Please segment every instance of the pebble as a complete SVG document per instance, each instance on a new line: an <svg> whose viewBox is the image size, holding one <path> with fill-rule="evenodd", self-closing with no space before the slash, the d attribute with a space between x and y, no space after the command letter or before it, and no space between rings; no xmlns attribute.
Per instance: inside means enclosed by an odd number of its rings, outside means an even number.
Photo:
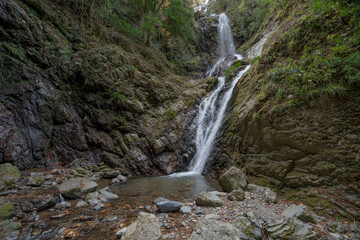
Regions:
<svg viewBox="0 0 360 240"><path fill-rule="evenodd" d="M84 201L80 200L82 201L79 201L76 205L77 208L82 208L80 207L88 206L88 204Z"/></svg>
<svg viewBox="0 0 360 240"><path fill-rule="evenodd" d="M124 233L126 232L127 228L125 228L127 227L123 228L116 232L116 236L119 238L121 238Z"/></svg>
<svg viewBox="0 0 360 240"><path fill-rule="evenodd" d="M60 214L58 215L52 216L49 218L54 219L60 219L66 216L66 214Z"/></svg>
<svg viewBox="0 0 360 240"><path fill-rule="evenodd" d="M98 211L106 206L103 205L105 204L99 203L93 208L97 211Z"/></svg>

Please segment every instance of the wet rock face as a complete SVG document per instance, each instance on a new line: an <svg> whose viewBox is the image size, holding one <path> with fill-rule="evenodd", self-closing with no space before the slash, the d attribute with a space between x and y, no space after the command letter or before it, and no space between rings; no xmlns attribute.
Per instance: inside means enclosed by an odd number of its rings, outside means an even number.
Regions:
<svg viewBox="0 0 360 240"><path fill-rule="evenodd" d="M2 77L0 99L0 146L0 163L8 162L22 169L42 167L65 166L74 161L79 160L89 163L104 162L114 168L123 168L122 174L140 175L151 175L172 172L180 168L177 164L170 165L178 156L162 158L160 168L152 162L160 152L152 153L149 138L152 129L141 128L141 122L156 107L178 97L183 85L169 73L169 64L161 54L129 42L124 36L106 36L108 43L96 43L85 29L87 27L76 16L77 9L57 11L60 7L58 1L26 1L4 0L0 5L2 33L0 37L0 44L4 54L0 55ZM73 22L71 27L63 22ZM43 19L50 19L51 24Z"/></svg>

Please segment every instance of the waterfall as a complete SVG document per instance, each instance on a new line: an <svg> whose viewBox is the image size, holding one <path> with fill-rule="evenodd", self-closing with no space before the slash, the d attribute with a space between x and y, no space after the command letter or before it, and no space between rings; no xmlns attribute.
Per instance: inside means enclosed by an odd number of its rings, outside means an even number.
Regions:
<svg viewBox="0 0 360 240"><path fill-rule="evenodd" d="M235 47L233 42L233 38L228 18L227 18L226 14L222 13L219 17L218 32L219 43L220 51L220 57L223 58L230 54L233 55L235 54Z"/></svg>
<svg viewBox="0 0 360 240"><path fill-rule="evenodd" d="M195 174L200 174L203 172L206 162L212 151L219 130L222 124L229 101L231 98L234 88L243 75L249 70L250 66L249 64L235 76L230 86L225 83L225 76L218 76L218 83L216 89L208 96L203 100L199 106L199 110L197 118L197 127L195 140L196 148L196 152L189 166L189 172L177 173L170 176L180 177ZM219 16L218 32L220 55L219 59L207 73L206 76L209 77L216 75L216 70L224 64L228 55L232 55L236 61L243 58L243 56L236 54L232 35L227 16L224 13ZM260 56L262 49L270 34L268 34L256 44L254 46L249 54L254 57Z"/></svg>
<svg viewBox="0 0 360 240"><path fill-rule="evenodd" d="M234 89L237 83L241 78L246 71L251 67L246 65L246 68L239 72L222 98L221 99L219 93L224 89L225 81L225 77L219 77L219 83L216 90L207 98L200 104L199 111L199 115L197 124L196 141L196 148L197 150L195 155L190 166L190 172L193 172L201 174L205 166L207 160L210 154L216 139L216 136L222 124L223 118L224 118L228 103L232 95ZM216 102L220 103L218 108L216 108Z"/></svg>

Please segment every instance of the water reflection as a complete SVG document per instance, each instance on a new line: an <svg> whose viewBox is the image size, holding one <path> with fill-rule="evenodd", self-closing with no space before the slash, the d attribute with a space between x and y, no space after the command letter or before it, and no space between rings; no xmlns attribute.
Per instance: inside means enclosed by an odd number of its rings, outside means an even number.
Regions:
<svg viewBox="0 0 360 240"><path fill-rule="evenodd" d="M164 197L173 200L184 202L191 202L195 200L197 195L201 192L206 191L221 190L216 180L208 179L201 175L184 175L186 176L176 177L167 176L159 177L141 178L129 179L128 183L123 185L110 187L113 193L119 194L120 201L124 200L133 206L146 205L152 204L152 201L158 197Z"/></svg>

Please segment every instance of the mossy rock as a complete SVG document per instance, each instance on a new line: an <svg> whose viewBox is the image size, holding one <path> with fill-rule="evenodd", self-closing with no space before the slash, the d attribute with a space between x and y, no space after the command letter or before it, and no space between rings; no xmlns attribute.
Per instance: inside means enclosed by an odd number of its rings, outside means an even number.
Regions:
<svg viewBox="0 0 360 240"><path fill-rule="evenodd" d="M7 221L0 222L0 230L1 228L0 235L0 239L5 239L8 234L17 230L21 228L21 226L22 226L20 222L11 222L7 220Z"/></svg>
<svg viewBox="0 0 360 240"><path fill-rule="evenodd" d="M15 209L9 200L5 200L4 198L0 198L0 219L4 220L8 219L12 217L15 211Z"/></svg>
<svg viewBox="0 0 360 240"><path fill-rule="evenodd" d="M12 186L21 176L21 174L18 168L14 166L9 163L5 163L0 165L0 185L3 184L6 186Z"/></svg>
<svg viewBox="0 0 360 240"><path fill-rule="evenodd" d="M239 169L235 167L232 167L221 176L220 177L218 181L222 188L225 192L232 192L230 191L241 189L246 190L247 185L248 181L244 173Z"/></svg>

